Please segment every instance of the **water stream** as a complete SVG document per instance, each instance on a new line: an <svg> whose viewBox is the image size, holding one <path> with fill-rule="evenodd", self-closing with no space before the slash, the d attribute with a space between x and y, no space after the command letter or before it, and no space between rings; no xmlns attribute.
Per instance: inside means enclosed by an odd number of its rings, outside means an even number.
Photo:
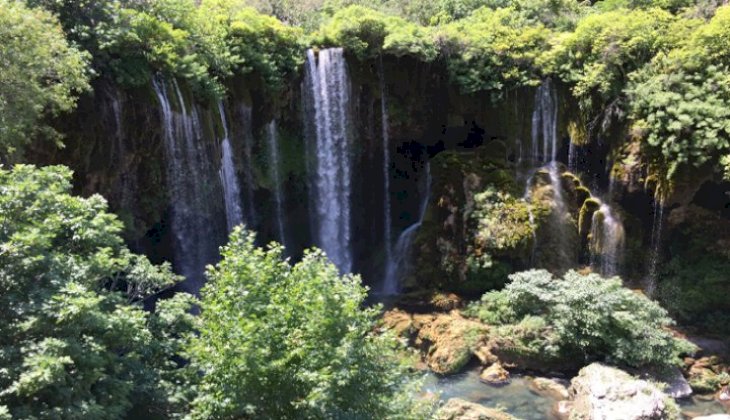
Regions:
<svg viewBox="0 0 730 420"><path fill-rule="evenodd" d="M219 173L223 190L226 214L227 228L229 232L236 226L243 222L243 213L240 202L241 198L241 192L236 171L234 160L234 153L230 142L229 129L224 106L222 101L219 101L218 106L223 132L223 138L221 142L221 161Z"/></svg>
<svg viewBox="0 0 730 420"><path fill-rule="evenodd" d="M281 164L279 148L279 144L276 120L272 120L267 127L267 140L269 152L269 166L271 181L273 185L274 206L277 232L279 242L287 249L288 249L285 231L284 210L284 198L282 190L282 182L280 174L280 168Z"/></svg>
<svg viewBox="0 0 730 420"><path fill-rule="evenodd" d="M312 184L314 197L315 224L316 244L323 250L342 273L351 272L353 263L351 222L352 141L350 115L350 83L342 48L321 49L317 56L312 49L307 52L306 76L308 80L306 84L314 106L307 117L313 121L316 134L316 143L308 150L315 154L313 180Z"/></svg>

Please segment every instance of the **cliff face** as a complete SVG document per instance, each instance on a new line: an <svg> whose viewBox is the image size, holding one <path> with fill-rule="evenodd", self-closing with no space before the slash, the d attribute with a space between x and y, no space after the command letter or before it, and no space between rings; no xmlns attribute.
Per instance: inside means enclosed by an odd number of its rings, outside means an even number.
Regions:
<svg viewBox="0 0 730 420"><path fill-rule="evenodd" d="M462 95L449 83L445 70L437 63L427 65L405 57L361 62L347 57L351 87L352 149L352 225L354 269L375 287L385 274L385 183L384 156L389 155L390 241L394 245L401 233L418 221L419 209L428 192L428 207L410 251L414 268L403 282L406 288L440 287L475 293L502 284L507 273L535 264L535 248L553 249L555 236L545 215L552 195L540 193L539 176L528 185L524 159L534 147L536 96L535 87L506 92L501 100L493 102L488 94ZM126 236L131 245L158 260L175 260L173 219L176 183L206 182L200 193L205 224L214 225L209 243L214 249L225 241L225 203L216 178L221 169L222 139L229 135L245 224L259 232L259 241L281 240L276 218L285 221L285 240L294 258L314 242L312 231L311 153L307 150L307 109L303 104L302 79L292 80L287 90L274 94L259 89L255 76L228 81L229 93L222 103L194 96L181 82L176 93L167 80L172 112L195 111L197 153L207 159L205 176L191 170L172 180L169 159L176 159L165 145L164 110L153 86L125 91L107 82L97 80L93 94L83 97L74 113L55 122L65 136L66 147L57 151L35 150L34 160L41 163L63 163L74 169L76 186L80 194L101 193L127 225ZM625 127L618 127L605 138L586 143L574 99L566 86L555 85L555 155L562 172L579 176L566 184L568 193L571 255L577 266L591 264L589 213L581 215L586 193L611 204L626 233L621 274L639 284L651 273L646 264L655 245L658 258L676 256L674 240L687 240L687 223L694 217L686 209L701 209L705 220L727 221L726 209L716 203L727 201L728 186L705 176L700 183L695 177L674 188L675 194L665 201L669 218L657 242L653 187L635 144L625 141ZM479 225L474 197L490 188L508 195L517 213L530 210L538 231L522 236L509 247L491 250L493 261L476 263L473 257L487 253L480 231L493 232L490 226ZM275 120L279 161L271 158L271 122ZM430 186L424 187L426 161L430 161ZM388 133L389 153L383 148L383 129ZM531 210L518 203L527 193ZM281 202L282 211L275 217L277 202ZM521 226L519 215L510 220Z"/></svg>

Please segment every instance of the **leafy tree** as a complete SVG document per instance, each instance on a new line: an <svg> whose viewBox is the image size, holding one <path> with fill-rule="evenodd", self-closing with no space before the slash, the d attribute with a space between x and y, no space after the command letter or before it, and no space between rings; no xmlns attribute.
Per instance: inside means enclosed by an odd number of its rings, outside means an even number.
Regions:
<svg viewBox="0 0 730 420"><path fill-rule="evenodd" d="M0 321L0 401L15 418L122 418L129 412L166 414L185 401L187 391L178 387L187 371L179 368L172 358L180 349L183 337L192 321L186 311L191 307L185 294L161 304L157 313L151 315L142 310L141 303L154 293L173 284L179 279L171 273L169 265L154 266L146 258L133 254L124 247L120 234L122 227L116 217L106 212L106 202L100 197L80 198L69 195L71 172L63 167L38 168L18 164L11 170L0 170Z"/></svg>
<svg viewBox="0 0 730 420"><path fill-rule="evenodd" d="M447 58L447 65L452 81L459 85L464 93L474 93L480 91L490 92L494 97L498 97L507 89L537 83L537 60L546 48L550 31L541 24L533 24L525 17L513 8L490 9L482 8L466 18L445 26L441 34L444 45L444 53Z"/></svg>
<svg viewBox="0 0 730 420"><path fill-rule="evenodd" d="M69 45L56 19L49 13L40 9L28 8L18 1L0 0L0 67L0 161L14 160L20 157L29 140L39 137L56 140L60 136L43 121L46 116L54 116L74 108L78 94L88 88L86 70L87 55Z"/></svg>
<svg viewBox="0 0 730 420"><path fill-rule="evenodd" d="M730 78L727 73L730 68L730 56L726 47L730 41L730 5L718 9L713 19L696 29L689 38L666 56L658 56L651 65L634 75L627 89L631 102L631 116L635 136L641 139L644 152L656 165L660 181L666 183L672 181L679 170L708 166L721 169L721 157L730 152Z"/></svg>
<svg viewBox="0 0 730 420"><path fill-rule="evenodd" d="M672 34L680 28L674 26L677 18L662 9L636 10L621 9L613 11L591 15L580 21L574 32L565 34L550 53L550 57L557 72L564 81L572 84L574 97L578 98L582 110L589 120L589 133L606 129L612 117L625 113L625 98L623 91L631 73L643 67L659 52L669 50L679 40Z"/></svg>
<svg viewBox="0 0 730 420"><path fill-rule="evenodd" d="M237 227L232 234L228 245L222 248L223 260L208 271L209 282L201 292L200 333L192 341L188 352L192 365L203 374L200 393L193 406L193 418L248 418L260 417L288 419L299 418L424 418L426 408L412 399L416 385L397 356L398 343L391 335L373 335L374 324L379 308L362 309L366 293L358 278L350 275L340 277L336 269L320 251L310 251L294 267L283 259L281 246L273 244L266 250L254 247L254 236Z"/></svg>
<svg viewBox="0 0 730 420"><path fill-rule="evenodd" d="M351 6L338 12L324 25L320 29L319 42L327 45L342 46L361 59L372 58L381 53L397 56L411 56L426 62L434 60L438 54L433 32L403 19L360 6Z"/></svg>
<svg viewBox="0 0 730 420"><path fill-rule="evenodd" d="M487 323L506 326L510 335L520 330L527 331L533 352L565 356L582 355L588 360L598 358L632 366L655 365L671 365L680 361L679 356L693 350L692 344L675 337L667 328L673 324L666 311L653 301L624 287L619 277L605 279L595 274L582 275L570 270L561 278L556 278L546 270L531 270L511 275L509 284L502 290L485 294L480 302L472 305L469 312Z"/></svg>

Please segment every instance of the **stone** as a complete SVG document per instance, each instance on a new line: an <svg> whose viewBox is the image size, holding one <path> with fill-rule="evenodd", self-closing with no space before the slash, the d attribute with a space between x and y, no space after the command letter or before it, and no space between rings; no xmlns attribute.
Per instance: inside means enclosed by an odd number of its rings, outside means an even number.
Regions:
<svg viewBox="0 0 730 420"><path fill-rule="evenodd" d="M630 420L647 420L672 418L678 415L676 407L670 397L649 381L637 379L622 370L604 365L600 363L594 363L581 369L577 377L572 379L569 391L572 396L573 404L570 419L601 420L611 420L615 419Z"/></svg>
<svg viewBox="0 0 730 420"><path fill-rule="evenodd" d="M539 377L530 379L529 386L532 391L540 395L542 395L555 400L565 400L569 399L569 394L567 388L561 383L558 380L554 379Z"/></svg>
<svg viewBox="0 0 730 420"><path fill-rule="evenodd" d="M692 395L693 391L692 388L680 369L675 367L676 368L660 369L648 369L641 372L641 377L644 379L650 379L656 382L662 383L666 385L663 390L668 395L673 398L686 398Z"/></svg>
<svg viewBox="0 0 730 420"><path fill-rule="evenodd" d="M486 326L480 322L464 318L458 311L453 311L447 314L413 315L414 327L418 330L415 344L425 353L425 360L431 370L442 375L457 373L466 365L473 356L474 350L482 345L486 340L488 330Z"/></svg>
<svg viewBox="0 0 730 420"><path fill-rule="evenodd" d="M712 415L695 417L691 420L730 420L730 415L728 414L714 414Z"/></svg>
<svg viewBox="0 0 730 420"><path fill-rule="evenodd" d="M488 366L500 360L491 352L491 348L487 343L478 347L474 350L474 354L483 366Z"/></svg>
<svg viewBox="0 0 730 420"><path fill-rule="evenodd" d="M399 309L394 309L385 312L381 319L381 325L386 329L393 331L398 336L408 338L414 333L413 319L411 315Z"/></svg>
<svg viewBox="0 0 730 420"><path fill-rule="evenodd" d="M730 383L730 374L728 374L726 367L718 357L702 357L694 362L690 367L688 371L688 380L690 385L695 392L702 393L715 393L724 385Z"/></svg>
<svg viewBox="0 0 730 420"><path fill-rule="evenodd" d="M451 398L435 414L435 420L514 420L514 417L500 410L469 402L465 400L457 398Z"/></svg>
<svg viewBox="0 0 730 420"><path fill-rule="evenodd" d="M491 365L483 370L480 375L480 381L493 385L504 385L510 383L510 375L508 371L498 362Z"/></svg>

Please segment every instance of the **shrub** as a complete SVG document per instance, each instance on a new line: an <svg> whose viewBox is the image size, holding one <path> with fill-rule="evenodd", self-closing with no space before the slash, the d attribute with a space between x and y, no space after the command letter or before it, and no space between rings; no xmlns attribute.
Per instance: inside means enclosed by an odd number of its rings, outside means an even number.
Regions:
<svg viewBox="0 0 730 420"><path fill-rule="evenodd" d="M545 341L536 347L548 349L552 347L559 354L566 355L583 354L586 360L603 359L615 363L633 366L678 364L680 355L693 350L693 346L684 340L674 337L668 329L673 323L664 309L644 296L623 287L621 280L617 277L607 279L595 274L583 275L570 271L561 278L556 278L546 270L532 270L511 275L509 284L502 291L486 293L481 301L470 306L469 314L489 323L507 326L511 330L519 329L531 331L542 325ZM542 320L536 323L536 317Z"/></svg>
<svg viewBox="0 0 730 420"><path fill-rule="evenodd" d="M190 362L203 374L200 397L194 402L193 416L199 418L237 418L260 417L288 419L300 418L424 418L427 407L423 407L411 397L418 387L397 355L398 341L390 335L372 335L379 308L362 309L367 291L353 275L340 277L336 269L320 251L310 251L293 267L283 259L281 246L273 245L266 250L254 247L254 236L238 228L232 233L229 244L222 249L223 260L208 271L209 282L202 290L200 334L192 340L189 350Z"/></svg>

